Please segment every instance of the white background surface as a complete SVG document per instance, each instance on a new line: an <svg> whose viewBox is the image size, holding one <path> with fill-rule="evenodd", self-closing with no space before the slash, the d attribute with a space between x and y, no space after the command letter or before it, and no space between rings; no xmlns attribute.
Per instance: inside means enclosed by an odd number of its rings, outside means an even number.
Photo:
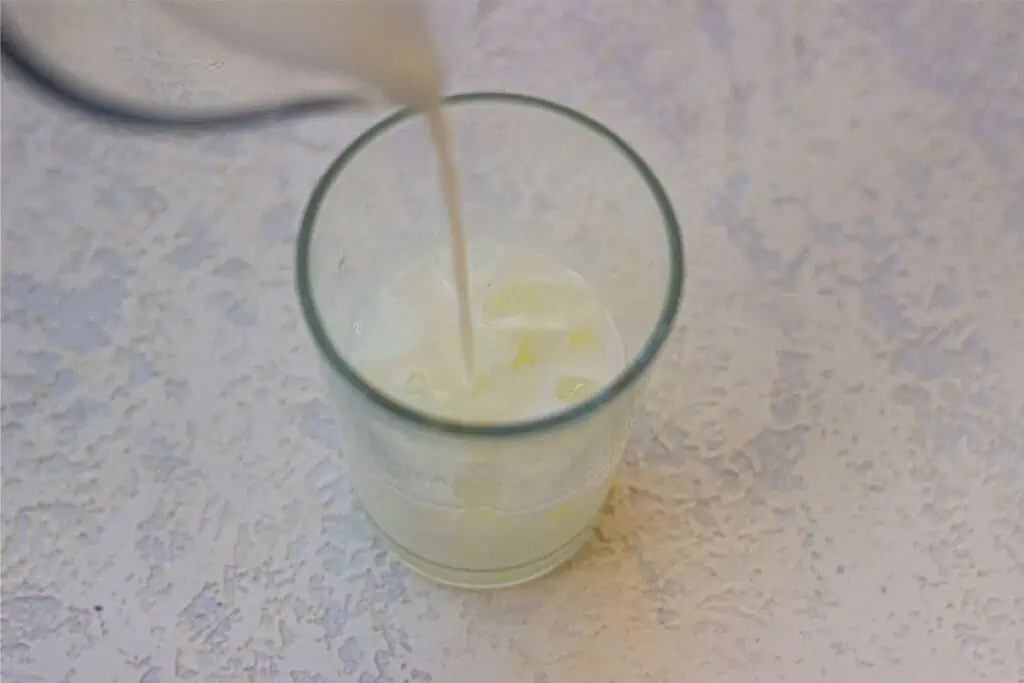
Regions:
<svg viewBox="0 0 1024 683"><path fill-rule="evenodd" d="M352 507L341 444L297 309L293 287L293 243L301 208L321 170L370 119L326 119L244 134L187 141L119 135L45 107L5 79L3 93L3 676L5 681L273 681L619 683L1024 680L1024 328L1024 87L1020 74L1024 5L1017 3L723 3L508 0L467 9L455 88L524 90L578 107L616 129L648 159L668 189L684 227L689 270L680 326L657 367L597 542L565 570L522 588L484 595L437 588L390 561ZM127 21L104 42L78 24L65 48L104 45L118 55L113 80L165 101L214 99L244 88L222 60Z"/></svg>

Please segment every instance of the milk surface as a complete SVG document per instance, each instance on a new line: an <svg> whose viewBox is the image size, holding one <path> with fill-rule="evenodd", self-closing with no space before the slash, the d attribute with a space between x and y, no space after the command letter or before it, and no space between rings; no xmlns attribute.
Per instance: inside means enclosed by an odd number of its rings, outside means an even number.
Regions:
<svg viewBox="0 0 1024 683"><path fill-rule="evenodd" d="M624 354L618 331L598 292L582 276L547 256L495 244L475 244L468 249L468 304L472 315L473 376L467 377L458 318L458 296L449 252L439 251L396 271L379 290L369 296L356 317L346 343L346 355L357 370L382 393L438 417L460 422L493 423L519 422L558 412L595 394L615 377L624 365Z"/></svg>

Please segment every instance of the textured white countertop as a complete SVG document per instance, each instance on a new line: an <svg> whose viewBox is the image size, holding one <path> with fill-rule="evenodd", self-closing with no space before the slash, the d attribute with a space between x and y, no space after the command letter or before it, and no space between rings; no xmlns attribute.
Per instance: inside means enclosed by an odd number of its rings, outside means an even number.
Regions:
<svg viewBox="0 0 1024 683"><path fill-rule="evenodd" d="M525 587L484 594L438 588L391 561L354 510L339 439L293 290L293 242L302 205L322 169L369 119L321 120L246 134L187 141L119 136L41 105L10 82L3 88L3 492L2 672L5 683L138 681L618 683L1024 681L1024 289L1024 3L686 3L553 1L482 3L456 86L528 91L579 107L617 130L651 162L675 202L685 233L689 272L680 325L653 374L622 474L595 543L567 568ZM155 85L140 75L135 84L170 98L192 97L191 84ZM122 41L153 41L124 30ZM214 58L196 67L217 74Z"/></svg>

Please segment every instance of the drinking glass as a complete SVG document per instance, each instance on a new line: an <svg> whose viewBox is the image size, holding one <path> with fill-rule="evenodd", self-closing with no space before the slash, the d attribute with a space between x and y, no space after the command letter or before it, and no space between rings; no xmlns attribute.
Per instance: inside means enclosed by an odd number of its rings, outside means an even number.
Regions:
<svg viewBox="0 0 1024 683"><path fill-rule="evenodd" d="M582 113L539 98L509 93L471 93L448 97L442 106L452 132L468 243L495 243L542 254L580 273L600 294L620 332L626 365L602 391L562 411L525 421L489 424L456 421L428 414L373 386L346 350L346 341L362 304L413 261L449 246L447 217L439 188L437 162L424 117L408 110L394 113L360 136L332 163L315 188L304 213L297 249L297 285L302 310L320 356L327 386L339 406L343 448L355 492L377 533L400 559L420 573L443 583L478 588L513 585L547 573L571 557L589 538L622 456L632 409L644 375L669 335L682 295L684 272L682 239L670 202L652 170L617 134Z"/></svg>

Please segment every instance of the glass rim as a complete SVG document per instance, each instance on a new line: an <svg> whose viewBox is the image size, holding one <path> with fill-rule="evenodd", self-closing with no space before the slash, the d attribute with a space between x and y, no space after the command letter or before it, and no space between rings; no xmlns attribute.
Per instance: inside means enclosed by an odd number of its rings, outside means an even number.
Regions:
<svg viewBox="0 0 1024 683"><path fill-rule="evenodd" d="M442 100L445 107L479 103L492 103L531 107L562 117L595 133L620 152L643 179L660 212L667 239L671 271L659 317L643 346L616 376L596 394L563 410L532 419L499 423L465 422L437 416L402 403L372 386L344 358L332 342L317 310L310 274L310 251L320 209L330 188L347 166L366 146L420 112L406 108L390 114L356 137L329 166L318 181L303 211L297 243L296 264L296 283L302 314L317 347L327 361L331 370L339 374L367 400L394 417L418 427L454 436L481 437L525 436L558 428L577 421L610 403L637 382L652 363L670 334L682 300L685 276L683 240L675 214L667 194L651 168L624 140L606 126L572 108L537 97L518 93L481 91L449 95Z"/></svg>

